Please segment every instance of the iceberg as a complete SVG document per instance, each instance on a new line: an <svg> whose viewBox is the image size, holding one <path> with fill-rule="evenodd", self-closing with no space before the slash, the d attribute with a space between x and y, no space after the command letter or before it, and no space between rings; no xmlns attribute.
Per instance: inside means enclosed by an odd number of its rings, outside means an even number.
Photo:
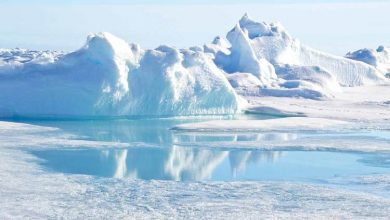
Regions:
<svg viewBox="0 0 390 220"><path fill-rule="evenodd" d="M80 49L71 53L40 52L24 50L0 50L0 116L4 117L27 116L122 116L135 115L183 115L206 114L233 114L239 110L239 98L220 69L214 63L208 55L202 52L191 50L180 50L166 46L161 46L154 50L142 50L137 44L130 44L108 33L99 33L88 37L87 43Z"/></svg>
<svg viewBox="0 0 390 220"><path fill-rule="evenodd" d="M231 77L234 85L239 85L238 93L242 95L263 96L283 96L292 97L296 96L305 98L316 99L320 99L326 97L332 97L334 93L340 91L340 87L350 87L368 85L375 85L385 83L385 78L384 73L372 66L367 64L343 57L333 55L319 51L302 44L299 40L292 37L280 23L273 23L257 22L251 19L246 13L234 28L229 32L224 40L218 39L205 46L205 50L214 54L216 64L227 72L237 76ZM248 82L249 77L241 73L248 73L257 77L259 82L256 82L252 79ZM228 42L222 44L223 40Z"/></svg>

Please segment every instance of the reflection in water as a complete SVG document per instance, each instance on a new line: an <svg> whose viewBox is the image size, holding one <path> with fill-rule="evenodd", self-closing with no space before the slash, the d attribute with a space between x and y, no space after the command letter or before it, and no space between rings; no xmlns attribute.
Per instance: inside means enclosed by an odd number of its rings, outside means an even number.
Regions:
<svg viewBox="0 0 390 220"><path fill-rule="evenodd" d="M60 172L80 174L119 178L136 178L148 180L152 179L171 180L181 181L182 180L207 180L212 179L214 172L225 160L229 160L231 175L234 177L237 171L245 172L245 164L254 163L258 163L262 161L268 162L272 162L281 155L278 152L244 151L213 150L200 148L192 148L174 146L170 148L139 148L117 149L107 149L103 150L95 149L71 150L56 150L34 151L32 153L40 158L44 159L43 164L50 168Z"/></svg>
<svg viewBox="0 0 390 220"><path fill-rule="evenodd" d="M246 168L247 164L255 164L259 163L263 161L270 163L276 161L285 154L286 154L286 152L278 151L244 151L234 150L229 153L229 159L231 170L233 177L237 177L237 174L242 173L244 173Z"/></svg>
<svg viewBox="0 0 390 220"><path fill-rule="evenodd" d="M123 178L134 178L146 180L154 179L159 180L191 181L212 180L296 180L309 179L316 180L345 175L360 175L378 173L390 173L387 161L390 155L383 156L384 160L371 160L379 155L334 152L294 151L285 152L231 149L219 149L197 148L173 146L169 148L142 147L138 148L116 149L56 149L35 151L31 153L42 159L41 164L54 171L75 174L83 174L106 177Z"/></svg>
<svg viewBox="0 0 390 220"><path fill-rule="evenodd" d="M61 132L70 133L78 139L85 139L97 141L107 141L127 143L131 144L140 142L157 147L132 148L122 149L60 149L35 151L31 152L42 160L42 164L53 171L76 174L83 174L106 177L169 180L292 180L303 178L314 178L332 177L340 175L389 172L389 155L378 158L353 154L325 152L286 152L251 150L223 148L197 148L193 146L221 146L228 142L234 147L239 147L240 143L252 142L259 146L268 144L288 142L312 135L319 135L325 138L330 138L324 134L273 132L222 133L198 132L172 132L169 128L181 123L187 122L202 121L201 119L182 120L178 119L141 119L139 120L60 121L41 121L34 124L61 128Z"/></svg>
<svg viewBox="0 0 390 220"><path fill-rule="evenodd" d="M179 147L174 144L188 144L195 143L199 144L213 142L243 142L254 141L258 142L275 141L285 141L295 139L298 134L288 133L190 133L173 132L169 129L177 124L202 120L203 119L154 119L102 121L55 121L39 122L43 125L59 127L66 132L76 134L78 138L99 141L108 141L128 143L141 142L153 145L161 146L161 148L141 148L94 150L79 149L75 152L71 150L33 152L38 156L46 160L44 164L55 170L63 172L84 174L120 178L159 179L170 180L201 180L212 179L215 171L225 161L229 168L230 175L234 177L239 172L244 172L247 164L255 164L261 161L271 161L279 156L279 152L240 151Z"/></svg>
<svg viewBox="0 0 390 220"><path fill-rule="evenodd" d="M116 165L116 169L113 177L118 178L122 178L128 175L127 172L127 163L126 165L127 157L128 153L127 150L123 150L115 152L114 157L117 163Z"/></svg>
<svg viewBox="0 0 390 220"><path fill-rule="evenodd" d="M210 179L215 168L228 156L229 152L227 151L216 151L200 149L188 148L173 146L173 147L165 164L165 171L170 175L172 180L199 180Z"/></svg>

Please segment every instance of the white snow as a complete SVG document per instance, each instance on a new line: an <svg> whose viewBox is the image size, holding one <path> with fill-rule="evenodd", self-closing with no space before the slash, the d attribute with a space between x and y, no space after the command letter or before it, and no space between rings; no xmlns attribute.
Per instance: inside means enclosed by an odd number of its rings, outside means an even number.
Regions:
<svg viewBox="0 0 390 220"><path fill-rule="evenodd" d="M368 127L376 127L375 123L380 123L379 128L384 129L389 129L390 111L390 86L366 86L362 87L358 87L342 88L342 92L336 93L336 98L328 100L316 100L282 97L247 97L250 103L247 111L254 113L260 113L280 115L304 115L310 117L318 117L331 119L346 120L356 122Z"/></svg>
<svg viewBox="0 0 390 220"><path fill-rule="evenodd" d="M334 97L333 93L338 92L341 86L351 87L351 86L374 85L388 83L383 72L376 68L367 64L349 59L325 53L311 48L303 44L297 39L293 38L284 28L280 23L271 23L257 22L250 19L248 15L244 15L239 22L227 35L227 39L230 44L219 44L216 46L205 45L205 50L214 54L216 64L229 73L245 72L253 74L260 80L261 84L256 86L251 83L245 86L241 86L237 91L242 95L269 96L300 97L314 99L320 99ZM212 50L206 50L206 48L215 48ZM224 49L222 45L227 45Z"/></svg>
<svg viewBox="0 0 390 220"><path fill-rule="evenodd" d="M365 86L363 87L356 87L342 88L342 91L336 93L336 98L328 100L316 100L299 98L266 96L261 97L251 96L246 97L249 103L246 112L253 114L262 114L278 116L296 116L294 117L265 120L239 120L229 121L225 120L196 123L184 124L175 127L176 130L189 131L196 134L187 134L190 136L201 136L211 132L228 132L232 133L232 141L228 142L202 143L198 146L223 147L238 147L259 148L259 141L264 142L261 134L255 134L253 138L246 142L238 142L233 140L239 139L240 135L234 133L253 131L268 132L277 131L278 135L282 135L279 139L271 143L267 143L260 148L265 149L326 150L369 151L388 151L390 148L389 139L379 139L373 142L369 139L363 138L337 137L326 139L314 137L306 138L294 138L294 132L301 130L307 130L343 132L350 130L357 130L361 129L371 131L388 131L390 128L390 86ZM196 144L198 143L185 143L179 139L175 143L179 145ZM287 134L288 140L283 139Z"/></svg>
<svg viewBox="0 0 390 220"><path fill-rule="evenodd" d="M385 47L383 46L379 46L376 50L370 49L363 49L352 52L346 53L346 57L350 59L361 61L368 64L373 66L382 72L388 77L390 77L390 48Z"/></svg>
<svg viewBox="0 0 390 220"><path fill-rule="evenodd" d="M149 50L145 51L138 68L129 73L129 83L131 90L129 94L129 100L124 102L125 108L125 113L141 115L182 115L217 114L232 114L238 111L242 100L238 97L221 70L213 63L209 55L197 51L189 50L180 50L166 46L162 46L154 50Z"/></svg>

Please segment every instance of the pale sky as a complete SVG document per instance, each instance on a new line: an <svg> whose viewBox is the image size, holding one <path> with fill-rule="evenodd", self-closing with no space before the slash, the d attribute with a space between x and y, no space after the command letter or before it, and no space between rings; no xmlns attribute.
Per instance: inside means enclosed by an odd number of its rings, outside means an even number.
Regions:
<svg viewBox="0 0 390 220"><path fill-rule="evenodd" d="M248 3L252 4L254 3L269 4L288 3L292 4L301 3L346 3L369 2L386 2L386 0L239 0L241 1L233 0L65 0L61 1L45 0L1 0L2 3L15 4L46 4L57 5L76 4L80 5L81 4L125 4L157 4L161 5L172 4L178 5L176 4L242 4Z"/></svg>
<svg viewBox="0 0 390 220"><path fill-rule="evenodd" d="M88 34L94 32L107 31L128 41L140 44L144 48L154 48L161 44L165 44L181 48L208 43L217 35L225 35L238 21L246 11L254 19L260 21L280 21L292 35L308 45L322 50L342 55L351 50L367 47L375 48L379 45L390 45L390 2L382 1L341 1L309 1L305 0L295 1L282 0L276 1L261 1L248 0L233 4L228 4L238 1L215 1L211 4L207 0L195 1L180 1L176 0L160 1L154 0L150 1L100 0L70 0L60 3L47 0L21 0L17 1L0 0L0 48L13 48L18 47L34 49L50 49L72 51L82 46Z"/></svg>

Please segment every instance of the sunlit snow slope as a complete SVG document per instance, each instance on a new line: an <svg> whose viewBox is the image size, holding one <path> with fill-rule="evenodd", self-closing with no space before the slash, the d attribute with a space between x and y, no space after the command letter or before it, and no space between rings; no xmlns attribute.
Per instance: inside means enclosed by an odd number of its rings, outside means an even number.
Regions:
<svg viewBox="0 0 390 220"><path fill-rule="evenodd" d="M85 45L77 51L70 53L47 51L34 51L19 49L0 49L0 117L24 116L28 117L41 116L163 116L213 114L233 114L239 112L244 103L239 95L302 97L312 99L330 98L343 86L356 86L388 83L387 75L389 62L387 51L385 56L373 54L377 62L361 58L358 53L350 54L345 58L324 53L301 44L299 40L292 38L280 24L255 22L245 15L225 38L217 37L213 42L202 47L192 47L188 49L178 49L167 46L161 46L152 50L144 50L135 44L130 44L108 33L101 33L89 36ZM383 48L378 54L388 50Z"/></svg>

